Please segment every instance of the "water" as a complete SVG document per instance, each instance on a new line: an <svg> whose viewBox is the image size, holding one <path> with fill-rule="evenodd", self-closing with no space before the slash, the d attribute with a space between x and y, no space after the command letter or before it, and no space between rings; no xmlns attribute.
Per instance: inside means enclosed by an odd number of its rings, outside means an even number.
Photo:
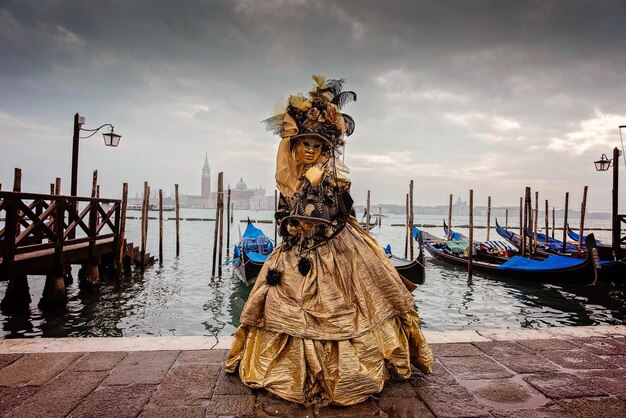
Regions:
<svg viewBox="0 0 626 418"><path fill-rule="evenodd" d="M68 300L66 310L43 312L36 307L44 287L44 276L29 276L32 301L27 312L8 316L0 315L2 338L93 336L231 335L237 327L239 315L250 289L234 278L229 267L225 267L222 278L211 278L214 221L180 221L181 257L175 258L175 222L167 219L164 223L164 262L148 268L142 276L138 271L125 277L121 286L106 283L97 291L82 291L76 281L68 287ZM447 266L428 258L426 283L415 290L414 295L425 329L448 330L491 328L536 328L573 325L626 324L626 284L599 284L593 287L562 287L545 285L526 285L518 282L500 281L476 273L471 284L467 283L465 271ZM404 228L390 225L403 223L404 216L390 215L383 218L383 227L373 229L372 234L383 245L390 244L397 255L404 255ZM265 211L235 211L235 221L231 230L231 244L235 241L246 226L238 220L247 219L273 220L273 213ZM150 220L148 250L152 255L158 255L158 220ZM181 218L215 218L215 211L207 209L183 209ZM130 242L139 243L140 220L128 219L127 236ZM415 223L442 225L441 216L419 216ZM593 228L610 228L609 222L589 220L585 223ZM259 223L259 227L273 238L273 224ZM475 229L475 240L485 240L487 229ZM597 231L597 238L610 240L610 231ZM468 224L467 220L457 216L452 223L458 225ZM425 227L427 231L442 236L441 228ZM7 283L0 283L0 294L4 295ZM489 238L498 239L493 229ZM129 216L138 216L139 212L129 212ZM175 216L169 211L164 217ZM467 230L459 228L460 232L467 234Z"/></svg>

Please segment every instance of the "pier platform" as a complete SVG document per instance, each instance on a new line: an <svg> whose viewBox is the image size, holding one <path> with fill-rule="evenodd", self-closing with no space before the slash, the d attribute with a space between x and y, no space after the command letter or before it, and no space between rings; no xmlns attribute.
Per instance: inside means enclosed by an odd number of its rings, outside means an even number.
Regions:
<svg viewBox="0 0 626 418"><path fill-rule="evenodd" d="M589 327L563 327L533 330L424 331L437 358L432 375L424 375L417 370L408 381L389 381L381 393L358 405L350 407L306 407L284 401L262 390L251 390L243 385L238 378L224 373L223 360L232 341L232 337L168 337L9 339L0 341L0 417L169 417L527 417L626 417L626 326L594 326Z"/></svg>

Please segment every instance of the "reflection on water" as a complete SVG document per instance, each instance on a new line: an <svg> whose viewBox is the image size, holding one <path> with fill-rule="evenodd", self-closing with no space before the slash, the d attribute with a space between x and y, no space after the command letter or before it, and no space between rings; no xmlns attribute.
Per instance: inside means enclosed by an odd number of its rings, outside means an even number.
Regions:
<svg viewBox="0 0 626 418"><path fill-rule="evenodd" d="M44 277L37 276L29 277L32 302L28 311L0 317L3 338L89 336L189 335L231 335L239 324L239 315L251 289L231 276L232 272L227 265L221 278L210 277L214 222L183 220L181 224L181 256L175 258L175 221L166 221L164 227L164 262L148 268L142 276L138 271L124 277L120 286L107 282L97 291L80 289L76 281L68 287L68 303L64 309L43 312L36 308L44 286ZM535 328L571 325L626 324L626 283L602 283L589 287L565 287L496 280L476 272L469 284L464 270L446 265L428 258L426 283L413 292L425 329L446 330L489 328ZM403 216L383 217L383 226L374 228L372 234L383 245L390 244L396 252L404 251L404 228L390 225L403 223ZM271 212L236 212L231 237L239 237L240 219L272 219ZM148 252L158 253L158 221L150 221ZM139 242L139 220L127 220L127 235L130 242ZM182 210L182 218L212 218L214 213L208 210ZM416 221L426 224L441 224L441 219L425 217ZM273 224L260 223L259 227L273 238ZM475 230L476 240L484 239L485 230ZM430 232L441 236L440 228L424 228ZM4 295L7 283L1 283L0 294Z"/></svg>

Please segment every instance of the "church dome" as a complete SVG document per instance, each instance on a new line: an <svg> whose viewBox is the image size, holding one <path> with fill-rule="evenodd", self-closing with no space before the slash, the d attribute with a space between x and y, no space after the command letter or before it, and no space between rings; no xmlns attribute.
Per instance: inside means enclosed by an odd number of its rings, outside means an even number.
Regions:
<svg viewBox="0 0 626 418"><path fill-rule="evenodd" d="M247 189L247 185L246 184L243 180L243 178L240 178L239 182L235 185L236 190L245 190Z"/></svg>

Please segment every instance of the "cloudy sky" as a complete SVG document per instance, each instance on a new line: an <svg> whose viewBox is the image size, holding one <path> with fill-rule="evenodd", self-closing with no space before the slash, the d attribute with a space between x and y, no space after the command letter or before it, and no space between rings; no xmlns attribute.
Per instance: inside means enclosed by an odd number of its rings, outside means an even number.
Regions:
<svg viewBox="0 0 626 418"><path fill-rule="evenodd" d="M570 191L570 205L579 206L584 185L589 186L588 209L610 209L611 174L595 172L592 162L621 144L618 125L626 125L626 3L622 1L414 1L236 0L230 1L98 0L0 0L0 182L4 191L11 188L14 166L23 169L23 190L46 193L56 177L62 177L64 193L69 193L73 116L77 112L85 116L87 129L111 122L122 136L119 148L104 147L101 134L80 142L79 194L88 194L93 169L99 169L102 196L120 196L122 182L129 182L131 197L140 192L144 179L169 194L177 182L182 193L199 194L201 168L207 152L214 180L220 170L232 187L242 176L250 188L261 185L272 194L276 140L260 123L291 94L310 90L312 73L347 80L345 88L356 92L359 100L343 108L356 120L355 134L348 139L345 162L350 167L354 200L364 205L368 188L375 203L403 203L410 179L414 179L417 205L446 205L450 194L466 199L473 188L476 205L485 205L489 195L494 205L517 205L525 186L530 186L553 206L562 207L565 193Z"/></svg>

